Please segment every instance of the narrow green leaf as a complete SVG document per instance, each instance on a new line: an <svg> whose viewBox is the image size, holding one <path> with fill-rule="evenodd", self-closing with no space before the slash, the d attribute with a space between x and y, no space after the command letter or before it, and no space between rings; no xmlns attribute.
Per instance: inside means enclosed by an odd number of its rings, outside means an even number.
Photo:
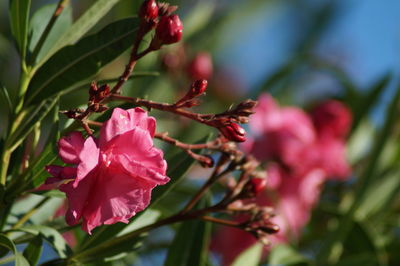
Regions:
<svg viewBox="0 0 400 266"><path fill-rule="evenodd" d="M43 44L43 45L37 56L36 61L40 61L50 51L53 46L59 39L68 29L72 24L72 9L70 5L67 5L57 19ZM51 18L54 12L57 7L57 4L51 4L42 7L35 12L30 22L29 35L29 45L28 43L29 51L32 53L37 45L39 40Z"/></svg>
<svg viewBox="0 0 400 266"><path fill-rule="evenodd" d="M164 266L184 266L188 265L195 266L203 266L207 265L208 257L208 247L210 234L211 224L200 220L196 220L192 221L186 221L181 224L169 249ZM202 208L207 206L206 201L203 200L198 203L198 208Z"/></svg>
<svg viewBox="0 0 400 266"><path fill-rule="evenodd" d="M41 237L42 236L37 236L31 240L28 245L25 249L23 253L24 257L26 258L30 265L37 265L37 263L39 259L42 252L43 246L43 241Z"/></svg>
<svg viewBox="0 0 400 266"><path fill-rule="evenodd" d="M42 102L37 106L31 106L25 111L26 113L21 123L21 126L17 128L10 138L6 141L6 146L12 149L19 145L28 135L34 128L35 124L39 122L46 116L56 103L58 101L58 97L55 97Z"/></svg>
<svg viewBox="0 0 400 266"><path fill-rule="evenodd" d="M21 231L35 235L40 235L43 239L47 241L58 254L61 258L65 258L69 256L72 252L71 250L60 233L56 230L50 227L41 225L33 225L31 226L25 226L18 229L16 230Z"/></svg>
<svg viewBox="0 0 400 266"><path fill-rule="evenodd" d="M17 43L20 54L22 59L25 60L26 51L29 20L29 13L31 2L30 0L10 0L10 19L11 31Z"/></svg>
<svg viewBox="0 0 400 266"><path fill-rule="evenodd" d="M359 208L357 210L355 216L358 220L364 220L369 218L373 216L387 207L400 188L400 184L399 171L396 171L388 175L375 181L373 185L370 186L364 196Z"/></svg>
<svg viewBox="0 0 400 266"><path fill-rule="evenodd" d="M152 193L152 200L148 208L148 209L154 206L160 200L183 179L186 173L194 163L194 159L192 157L188 156L186 152L182 151L173 156L171 159L167 159L168 165L167 176L169 176L171 180L165 185L156 187ZM128 225L120 223L115 224L95 229L93 235L84 240L79 250L84 250L91 247L96 246L113 237L123 230ZM131 223L147 211L145 210L137 214L130 222ZM209 139L209 136L208 136L198 141L198 143L203 143Z"/></svg>
<svg viewBox="0 0 400 266"><path fill-rule="evenodd" d="M358 126L360 122L365 116L369 114L372 109L376 104L379 101L380 97L391 80L391 74L387 74L382 77L369 88L366 93L362 94L362 99L358 99L358 101L354 104L353 111L353 118L352 129L354 130Z"/></svg>
<svg viewBox="0 0 400 266"><path fill-rule="evenodd" d="M276 246L275 246L272 250L269 256L269 263L272 265L308 265L307 261L303 256L290 246L286 244L281 244ZM238 264L234 266L239 266L239 264Z"/></svg>
<svg viewBox="0 0 400 266"><path fill-rule="evenodd" d="M13 253L15 257L15 262L16 266L28 266L30 265L26 259L19 253L18 253L15 245L12 240L7 237L6 235L2 234L0 234L0 247L10 250Z"/></svg>
<svg viewBox="0 0 400 266"><path fill-rule="evenodd" d="M260 243L256 243L247 249L238 256L232 264L232 266L240 266L244 265L249 266L255 266L259 265L259 261L260 262L263 249L263 245Z"/></svg>
<svg viewBox="0 0 400 266"><path fill-rule="evenodd" d="M47 54L40 62L37 66L41 66L45 62L53 55L62 48L68 45L74 44L96 24L115 4L119 2L119 0L97 0L69 29L69 30L62 35L53 47Z"/></svg>
<svg viewBox="0 0 400 266"><path fill-rule="evenodd" d="M83 39L74 45L65 47L52 57L46 64L41 67L31 81L26 97L28 104L36 103L60 93L72 86L95 75L101 68L116 58L131 46L137 29L137 20L132 18L128 18L110 24L97 33L89 36Z"/></svg>
<svg viewBox="0 0 400 266"><path fill-rule="evenodd" d="M9 113L11 113L13 110L13 105L11 100L9 96L8 90L2 85L0 83L0 90L2 97L3 95L2 99L4 99L6 105L7 105Z"/></svg>

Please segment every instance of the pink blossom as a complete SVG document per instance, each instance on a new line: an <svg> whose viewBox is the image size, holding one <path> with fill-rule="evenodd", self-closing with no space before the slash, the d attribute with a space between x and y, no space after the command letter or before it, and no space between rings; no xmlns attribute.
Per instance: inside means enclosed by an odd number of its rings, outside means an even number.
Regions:
<svg viewBox="0 0 400 266"><path fill-rule="evenodd" d="M317 106L311 113L314 124L319 135L324 136L330 136L338 138L342 138L346 137L349 132L352 120L352 116L350 111L343 103L333 100L329 100Z"/></svg>
<svg viewBox="0 0 400 266"><path fill-rule="evenodd" d="M79 132L73 132L59 141L59 155L64 162L73 165L72 167L48 166L47 170L54 177L49 179L47 183L64 182L59 187L61 191L65 192L68 199L69 208L66 214L66 220L69 225L75 225L82 219L82 229L91 234L92 229L103 224L113 224L117 222L128 223L128 219L147 207L150 202L152 189L156 186L167 183L170 179L165 175L167 165L163 157L162 151L154 147L152 138L155 132L156 122L153 117L149 117L143 109L137 108L126 110L115 108L111 118L102 125L99 138L89 137L85 140Z"/></svg>

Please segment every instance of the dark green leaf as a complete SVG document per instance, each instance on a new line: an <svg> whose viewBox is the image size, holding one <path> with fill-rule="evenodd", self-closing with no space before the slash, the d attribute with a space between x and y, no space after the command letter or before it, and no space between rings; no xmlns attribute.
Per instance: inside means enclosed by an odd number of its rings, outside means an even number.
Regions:
<svg viewBox="0 0 400 266"><path fill-rule="evenodd" d="M28 245L25 249L23 253L24 257L26 258L30 265L37 265L37 263L40 257L43 247L43 242L41 236L37 236L31 240Z"/></svg>
<svg viewBox="0 0 400 266"><path fill-rule="evenodd" d="M369 114L372 109L376 104L379 101L380 97L389 83L391 79L391 75L385 75L369 88L365 94L363 94L361 99L358 99L357 103L353 105L353 118L352 129L356 129L360 122L365 116Z"/></svg>
<svg viewBox="0 0 400 266"><path fill-rule="evenodd" d="M72 9L69 5L65 6L61 14L57 19L49 33L40 50L35 60L39 61L50 51L52 47L56 42L62 35L69 28L72 23ZM42 7L35 12L30 22L29 46L29 51L32 53L37 45L39 40L41 37L56 8L57 8L57 4L51 4Z"/></svg>
<svg viewBox="0 0 400 266"><path fill-rule="evenodd" d="M181 224L169 249L167 257L164 266L184 266L188 265L195 266L207 265L208 255L208 247L210 234L211 224L200 220L196 220L192 221L186 221ZM203 200L198 203L198 208L203 208L207 206L206 201Z"/></svg>
<svg viewBox="0 0 400 266"><path fill-rule="evenodd" d="M5 103L8 108L9 113L11 113L13 109L13 105L11 100L9 96L8 90L2 85L0 83L0 89L1 95L4 97L1 97Z"/></svg>
<svg viewBox="0 0 400 266"><path fill-rule="evenodd" d="M137 20L132 18L128 18L113 23L107 26L99 32L83 39L74 45L65 47L54 55L48 62L41 67L33 78L28 90L26 98L28 104L37 103L62 92L74 85L93 76L104 66L116 58L131 46L137 29Z"/></svg>
<svg viewBox="0 0 400 266"><path fill-rule="evenodd" d="M14 37L17 43L20 54L22 59L25 60L26 51L29 20L29 13L31 1L29 0L10 0L10 20L11 30Z"/></svg>
<svg viewBox="0 0 400 266"><path fill-rule="evenodd" d="M19 145L28 135L33 129L36 123L40 122L49 112L51 110L58 100L58 97L55 97L42 102L37 106L32 106L25 110L25 115L22 121L20 126L14 131L11 137L7 140L6 145L9 148L13 149Z"/></svg>
<svg viewBox="0 0 400 266"><path fill-rule="evenodd" d="M9 250L14 254L16 266L29 266L29 264L25 258L19 253L18 253L16 248L15 245L12 240L7 237L6 235L2 234L0 234L0 247Z"/></svg>
<svg viewBox="0 0 400 266"><path fill-rule="evenodd" d="M65 46L74 44L98 22L119 0L98 0L67 30L58 40L52 48L38 65L41 66L45 62L53 55L58 51Z"/></svg>

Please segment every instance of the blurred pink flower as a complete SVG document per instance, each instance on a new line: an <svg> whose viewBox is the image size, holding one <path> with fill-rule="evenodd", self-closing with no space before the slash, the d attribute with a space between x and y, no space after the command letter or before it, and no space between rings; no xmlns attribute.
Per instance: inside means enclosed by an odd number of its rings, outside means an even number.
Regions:
<svg viewBox="0 0 400 266"><path fill-rule="evenodd" d="M163 157L162 151L154 147L152 138L155 132L156 122L153 117L148 117L146 112L140 108L126 110L115 108L111 118L103 124L98 139L91 137L84 139L79 132L73 132L59 141L59 155L65 163L73 164L73 167L48 166L47 170L54 177L49 179L46 183L63 182L59 187L61 191L65 192L68 199L69 208L66 214L66 220L69 225L76 225L82 218L82 229L91 234L92 229L103 224L113 224L117 222L128 223L128 219L148 206L150 202L152 189L157 185L166 184L170 179L165 175L167 165Z"/></svg>
<svg viewBox="0 0 400 266"><path fill-rule="evenodd" d="M263 193L259 193L255 201L259 206L272 206L277 214L271 220L280 227L280 231L270 237L272 243L280 243L298 239L304 226L308 223L313 208L319 200L321 187L327 178L333 178L344 180L350 176L351 170L346 160L345 147L345 137L348 133L351 125L351 113L342 103L335 101L328 101L320 105L309 115L299 108L291 107L280 107L270 95L265 94L260 96L256 112L251 118L249 136L246 142L242 144L242 149L255 155L257 159L268 163L266 167L268 175L267 188ZM213 240L211 248L222 256L223 265L230 265L240 253L254 244L256 240L251 234L228 227L221 227ZM265 255L269 249L265 248Z"/></svg>
<svg viewBox="0 0 400 266"><path fill-rule="evenodd" d="M311 114L315 127L317 131L320 136L330 136L342 139L346 137L349 132L351 125L352 119L352 115L350 110L342 103L338 101L333 100L329 100L321 104L314 108Z"/></svg>

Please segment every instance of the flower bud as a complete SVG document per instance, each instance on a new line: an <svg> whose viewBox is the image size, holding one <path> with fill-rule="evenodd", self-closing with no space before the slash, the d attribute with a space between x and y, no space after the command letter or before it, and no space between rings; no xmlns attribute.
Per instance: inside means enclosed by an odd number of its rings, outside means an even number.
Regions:
<svg viewBox="0 0 400 266"><path fill-rule="evenodd" d="M203 53L198 53L189 64L187 70L187 71L189 75L192 79L208 79L212 76L213 68L212 60L210 54L205 52L201 52Z"/></svg>
<svg viewBox="0 0 400 266"><path fill-rule="evenodd" d="M197 80L191 84L191 86L187 93L178 101L177 101L175 105L181 107L191 107L197 105L198 105L199 101L189 101L194 98L199 96L204 93L206 89L208 84L207 80L203 79L199 80Z"/></svg>
<svg viewBox="0 0 400 266"><path fill-rule="evenodd" d="M158 9L159 11L157 4L155 0L147 0L143 2L139 10L139 16L142 20L149 21L155 20L158 16Z"/></svg>
<svg viewBox="0 0 400 266"><path fill-rule="evenodd" d="M89 101L94 103L98 103L105 99L105 98L109 96L110 92L110 88L109 85L106 84L101 86L102 87L97 87L97 84L94 82L92 82L89 91Z"/></svg>
<svg viewBox="0 0 400 266"><path fill-rule="evenodd" d="M177 15L173 15L167 16L163 16L160 20L157 26L156 31L155 37L153 45L160 46L164 44L170 44L175 43L181 40L182 37L183 27L182 23Z"/></svg>
<svg viewBox="0 0 400 266"><path fill-rule="evenodd" d="M267 184L267 179L265 178L253 178L250 180L252 187L252 189L255 195L257 195L264 190Z"/></svg>
<svg viewBox="0 0 400 266"><path fill-rule="evenodd" d="M223 135L226 139L237 142L242 142L246 141L246 136L245 138L246 132L242 127L235 123L231 122L230 123L224 126L219 128L219 130Z"/></svg>

